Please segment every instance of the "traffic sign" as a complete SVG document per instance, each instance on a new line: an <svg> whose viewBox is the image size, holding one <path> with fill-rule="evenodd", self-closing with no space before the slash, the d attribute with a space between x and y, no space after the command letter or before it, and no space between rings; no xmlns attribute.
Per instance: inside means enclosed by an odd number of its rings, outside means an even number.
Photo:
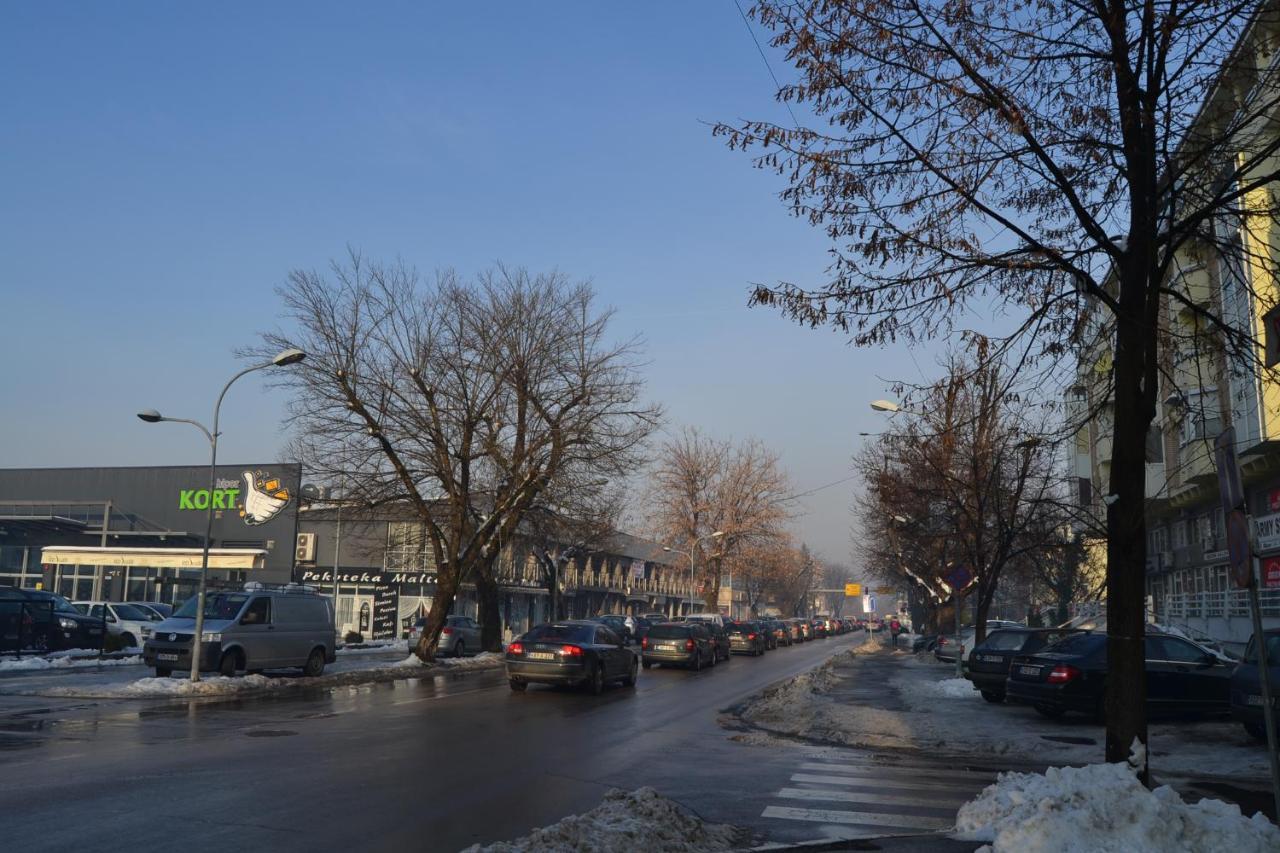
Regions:
<svg viewBox="0 0 1280 853"><path fill-rule="evenodd" d="M862 585L859 583L846 583L844 588L846 597L860 597L862 594Z"/></svg>
<svg viewBox="0 0 1280 853"><path fill-rule="evenodd" d="M1252 565L1252 550L1250 546L1250 535L1248 519L1241 509L1233 509L1226 517L1226 531L1231 573L1233 581L1237 587L1244 589L1251 587L1253 578Z"/></svg>

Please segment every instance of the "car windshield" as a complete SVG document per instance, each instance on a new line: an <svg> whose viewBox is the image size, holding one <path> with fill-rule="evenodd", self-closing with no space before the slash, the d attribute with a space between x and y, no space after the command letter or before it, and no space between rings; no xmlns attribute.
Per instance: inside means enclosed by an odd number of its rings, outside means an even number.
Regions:
<svg viewBox="0 0 1280 853"><path fill-rule="evenodd" d="M1076 655L1085 656L1100 648L1105 648L1106 636L1083 633L1067 637L1041 650L1045 653Z"/></svg>
<svg viewBox="0 0 1280 853"><path fill-rule="evenodd" d="M1266 649L1268 669L1280 668L1280 634L1267 636L1267 642ZM1244 663L1257 664L1257 649L1255 640L1251 637L1244 656Z"/></svg>
<svg viewBox="0 0 1280 853"><path fill-rule="evenodd" d="M691 628L684 626L665 624L659 624L651 628L648 635L650 639L681 639L689 637Z"/></svg>
<svg viewBox="0 0 1280 853"><path fill-rule="evenodd" d="M591 643L595 630L589 626L582 625L548 624L536 626L523 637L527 641L557 641L583 643Z"/></svg>
<svg viewBox="0 0 1280 853"><path fill-rule="evenodd" d="M111 609L116 617L121 619L135 621L151 621L151 616L139 608L129 604L111 604Z"/></svg>
<svg viewBox="0 0 1280 853"><path fill-rule="evenodd" d="M979 648L990 651L1016 651L1021 649L1025 643L1027 635L1021 632L1007 631L995 631L987 636L984 642Z"/></svg>
<svg viewBox="0 0 1280 853"><path fill-rule="evenodd" d="M249 596L243 593L214 593L205 597L204 619L221 620L227 620L234 619L237 615ZM194 619L196 615L197 597L191 597L174 614L174 618L181 618Z"/></svg>
<svg viewBox="0 0 1280 853"><path fill-rule="evenodd" d="M41 601L52 601L54 612L63 612L84 615L84 611L79 610L67 599L59 594L42 591L28 591L27 594L30 600Z"/></svg>

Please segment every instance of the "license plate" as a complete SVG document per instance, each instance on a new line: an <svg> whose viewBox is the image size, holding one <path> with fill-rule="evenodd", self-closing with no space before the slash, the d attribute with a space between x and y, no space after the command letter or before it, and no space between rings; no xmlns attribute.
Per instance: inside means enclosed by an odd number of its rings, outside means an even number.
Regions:
<svg viewBox="0 0 1280 853"><path fill-rule="evenodd" d="M1252 694L1247 696L1246 703L1249 706L1263 707L1264 703L1262 695L1256 694ZM1277 703L1276 697L1272 697L1272 706L1275 707Z"/></svg>
<svg viewBox="0 0 1280 853"><path fill-rule="evenodd" d="M986 655L979 655L978 657L980 661L997 663L1001 661L1001 658L998 656Z"/></svg>
<svg viewBox="0 0 1280 853"><path fill-rule="evenodd" d="M676 645L659 645L656 649L663 651L676 651Z"/></svg>
<svg viewBox="0 0 1280 853"><path fill-rule="evenodd" d="M178 660L178 654L172 653L157 653L157 659L163 661L174 661Z"/></svg>
<svg viewBox="0 0 1280 853"><path fill-rule="evenodd" d="M527 655L528 658L534 660L554 660L556 657L554 653L548 652L529 652Z"/></svg>
<svg viewBox="0 0 1280 853"><path fill-rule="evenodd" d="M1019 666L1019 674L1026 675L1038 676L1040 673L1040 667L1034 666Z"/></svg>

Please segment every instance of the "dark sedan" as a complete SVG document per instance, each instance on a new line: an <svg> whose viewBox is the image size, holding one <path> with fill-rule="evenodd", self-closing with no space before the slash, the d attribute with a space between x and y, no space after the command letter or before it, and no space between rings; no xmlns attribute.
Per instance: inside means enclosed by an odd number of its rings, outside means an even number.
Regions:
<svg viewBox="0 0 1280 853"><path fill-rule="evenodd" d="M630 687L636 684L638 665L635 653L627 648L621 637L604 624L575 620L538 625L509 645L505 654L505 662L511 690L524 691L530 683L584 685L596 696L602 692L606 683L616 681Z"/></svg>
<svg viewBox="0 0 1280 853"><path fill-rule="evenodd" d="M0 624L4 633L0 640L0 648L27 651L56 651L72 649L101 649L105 638L105 623L103 619L82 614L65 597L49 591L0 587Z"/></svg>
<svg viewBox="0 0 1280 853"><path fill-rule="evenodd" d="M684 666L696 671L701 669L704 663L714 666L718 656L709 625L697 622L663 623L653 625L641 644L641 657L643 668L648 669L655 664Z"/></svg>
<svg viewBox="0 0 1280 853"><path fill-rule="evenodd" d="M774 647L783 646L791 646L793 642L792 635L788 625L780 620L776 619L767 619L764 623L774 640Z"/></svg>
<svg viewBox="0 0 1280 853"><path fill-rule="evenodd" d="M1000 629L988 634L982 643L976 646L970 656L966 677L979 689L983 698L990 702L999 703L1004 701L1006 684L1013 659L1020 656L1030 655L1065 638L1068 632L1060 629Z"/></svg>
<svg viewBox="0 0 1280 853"><path fill-rule="evenodd" d="M1085 714L1100 720L1105 718L1104 700L1107 669L1106 634L1083 633L1068 637L1036 654L1013 658L1006 686L1006 700L1012 703L1029 704L1045 717L1058 717L1069 711ZM1154 716L1225 714L1229 708L1230 663L1208 650L1180 637L1149 634L1145 639L1148 715Z"/></svg>
<svg viewBox="0 0 1280 853"><path fill-rule="evenodd" d="M811 629L811 637L822 639L827 638L828 634L824 620L818 619L810 621Z"/></svg>
<svg viewBox="0 0 1280 853"><path fill-rule="evenodd" d="M768 639L762 627L757 622L735 622L728 628L731 651L737 653L749 654L755 656L763 655L768 648Z"/></svg>
<svg viewBox="0 0 1280 853"><path fill-rule="evenodd" d="M1230 709L1232 717L1243 724L1246 730L1257 739L1266 741L1266 734L1256 637L1251 637L1242 661L1236 668L1230 680ZM1280 718L1280 699L1277 695L1280 691L1280 629L1268 629L1263 631L1266 638L1266 651L1273 712ZM1280 735L1280 723L1277 723L1277 734Z"/></svg>
<svg viewBox="0 0 1280 853"><path fill-rule="evenodd" d="M613 614L604 614L594 617L590 620L605 625L625 640L629 645L633 640L633 633L631 629L627 624L624 616Z"/></svg>

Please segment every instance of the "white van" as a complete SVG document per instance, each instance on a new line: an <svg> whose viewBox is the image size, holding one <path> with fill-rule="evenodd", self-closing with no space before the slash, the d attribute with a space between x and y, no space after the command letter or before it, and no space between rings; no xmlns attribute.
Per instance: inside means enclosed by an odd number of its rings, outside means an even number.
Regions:
<svg viewBox="0 0 1280 853"><path fill-rule="evenodd" d="M336 641L332 600L312 587L293 584L278 588L267 588L251 581L242 591L219 591L206 593L203 632L199 645L201 671L215 670L227 677L242 671L253 673L268 669L301 667L307 676L320 676L326 663L334 663ZM172 617L154 625L152 636L144 648L144 662L156 670L157 677L166 677L176 670L190 670L197 599L193 596Z"/></svg>

